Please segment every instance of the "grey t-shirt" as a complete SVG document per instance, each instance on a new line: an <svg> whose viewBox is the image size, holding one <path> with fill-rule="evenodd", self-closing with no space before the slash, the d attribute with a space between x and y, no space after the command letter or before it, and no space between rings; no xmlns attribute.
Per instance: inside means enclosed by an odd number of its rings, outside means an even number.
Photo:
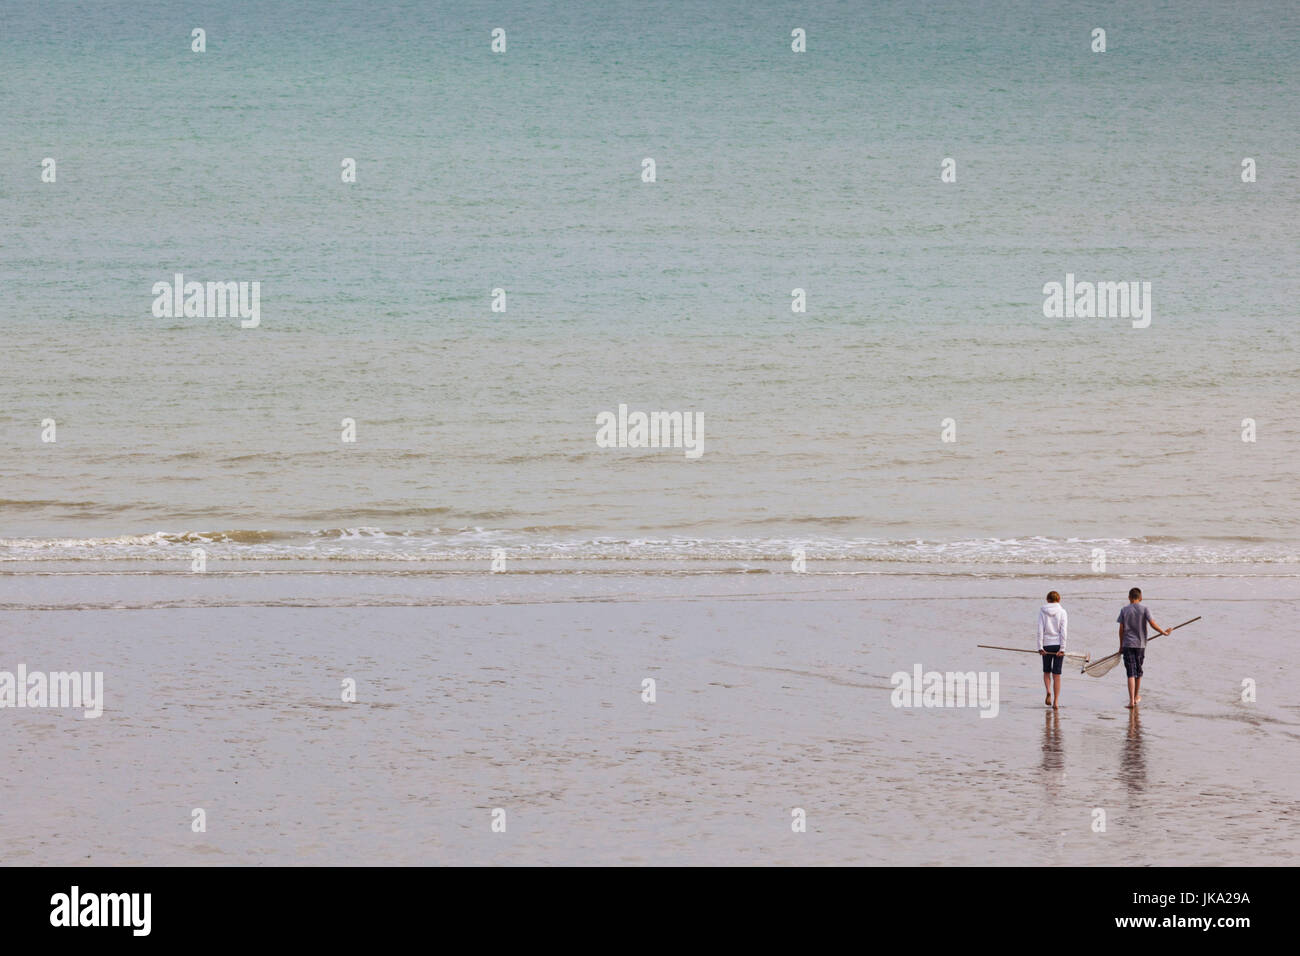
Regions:
<svg viewBox="0 0 1300 956"><path fill-rule="evenodd" d="M1122 648L1145 648L1147 641L1147 624L1150 619L1149 610L1141 602L1129 604L1122 608L1117 618L1117 622L1124 625Z"/></svg>

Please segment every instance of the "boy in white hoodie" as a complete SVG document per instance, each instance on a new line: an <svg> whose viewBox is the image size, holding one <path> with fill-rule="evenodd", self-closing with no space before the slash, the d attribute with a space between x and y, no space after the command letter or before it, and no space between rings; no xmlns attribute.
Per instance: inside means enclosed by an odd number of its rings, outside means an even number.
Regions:
<svg viewBox="0 0 1300 956"><path fill-rule="evenodd" d="M1059 593L1051 590L1046 597L1047 603L1040 608L1038 619L1038 648L1043 661L1043 678L1046 694L1045 704L1056 710L1059 706L1062 667L1066 649L1068 616L1060 601Z"/></svg>

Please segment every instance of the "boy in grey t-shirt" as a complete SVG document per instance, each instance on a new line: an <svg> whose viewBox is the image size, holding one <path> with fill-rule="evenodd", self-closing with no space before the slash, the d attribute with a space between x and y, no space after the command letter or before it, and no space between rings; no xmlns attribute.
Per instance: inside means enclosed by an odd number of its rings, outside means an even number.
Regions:
<svg viewBox="0 0 1300 956"><path fill-rule="evenodd" d="M1141 700L1140 689L1147 636L1147 624L1163 635L1168 635L1170 631L1162 628L1155 622L1147 608L1142 605L1142 591L1135 587L1129 590L1129 604L1122 608L1118 616L1120 648L1126 671L1129 696L1128 708L1134 708Z"/></svg>

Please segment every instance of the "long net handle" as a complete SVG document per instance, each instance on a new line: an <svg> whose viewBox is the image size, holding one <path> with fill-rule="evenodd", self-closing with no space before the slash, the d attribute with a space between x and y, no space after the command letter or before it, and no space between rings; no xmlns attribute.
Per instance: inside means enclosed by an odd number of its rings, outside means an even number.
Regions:
<svg viewBox="0 0 1300 956"><path fill-rule="evenodd" d="M1122 651L1114 653L1085 666L1084 670L1088 671L1095 668L1100 669L1100 665L1117 659L1122 655ZM1171 632L1201 619L1201 615L1168 629ZM1164 635L1158 634L1148 639L1148 643Z"/></svg>
<svg viewBox="0 0 1300 956"><path fill-rule="evenodd" d="M1201 619L1201 615L1184 622L1169 629L1170 634L1173 631L1192 623ZM1163 635L1158 634L1148 639L1148 643Z"/></svg>
<svg viewBox="0 0 1300 956"><path fill-rule="evenodd" d="M1035 649L1031 649L990 645L978 644L977 647L982 648L1037 654L1040 652ZM1080 654L1076 652L1065 652L1064 657L1072 657L1085 660L1089 659L1088 654Z"/></svg>

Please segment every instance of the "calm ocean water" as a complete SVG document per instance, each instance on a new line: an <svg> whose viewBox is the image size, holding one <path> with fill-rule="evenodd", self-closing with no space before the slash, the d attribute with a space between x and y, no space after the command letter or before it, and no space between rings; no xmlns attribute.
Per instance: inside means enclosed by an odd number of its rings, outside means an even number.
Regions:
<svg viewBox="0 0 1300 956"><path fill-rule="evenodd" d="M849 563L1080 565L1105 547L1112 563L1293 566L1300 561L1297 219L1300 11L1294 4L966 4L542 3L514 13L489 3L232 3L194 10L163 3L0 5L0 192L0 561L178 559L201 541L215 558L483 560L496 548L533 558L785 560L792 549ZM260 281L261 327L245 330L233 319L153 317L151 287L179 271L191 279ZM702 412L705 453L597 448L595 415L619 407ZM1136 330L1126 318L1044 318L1042 286L1065 278L1152 283L1152 325ZM1092 27L1108 29L1107 53L1088 50ZM790 52L792 28L808 30L808 53ZM507 53L489 52L492 28L507 30ZM357 159L357 183L340 182L342 158ZM939 182L944 157L957 160L957 183ZM207 30L207 52L189 51L193 27ZM1241 182L1242 158L1257 160L1258 182ZM57 159L57 183L40 182L45 156ZM807 314L791 313L793 288L806 290ZM492 289L507 290L507 312L490 311ZM356 420L356 443L340 441L341 419ZM656 159L657 182L641 182L643 158ZM44 419L57 421L57 442L41 442ZM1256 421L1257 442L1241 441L1244 418Z"/></svg>

